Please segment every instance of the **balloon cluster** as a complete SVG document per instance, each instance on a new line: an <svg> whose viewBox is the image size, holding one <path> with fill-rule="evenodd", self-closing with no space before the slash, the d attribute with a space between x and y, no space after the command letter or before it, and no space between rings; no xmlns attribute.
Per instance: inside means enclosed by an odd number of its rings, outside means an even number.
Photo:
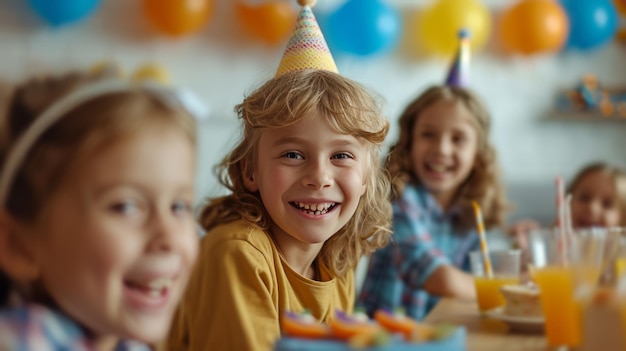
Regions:
<svg viewBox="0 0 626 351"><path fill-rule="evenodd" d="M335 11L329 14L316 14L328 43L333 52L340 52L364 56L388 52L394 49L400 37L402 28L400 16L396 9L386 4L385 0L348 0ZM256 4L251 4L249 0L236 0L235 7L237 18L243 29L251 36L271 45L282 43L287 40L293 30L297 14L292 1L286 0L261 0Z"/></svg>
<svg viewBox="0 0 626 351"><path fill-rule="evenodd" d="M155 28L164 33L173 36L182 36L196 31L204 26L211 14L213 7L212 0L143 0L142 3L144 12ZM87 17L99 7L101 0L29 0L29 4L42 19L54 27L58 27L74 23Z"/></svg>
<svg viewBox="0 0 626 351"><path fill-rule="evenodd" d="M450 57L456 48L458 30L463 27L472 33L471 47L473 52L482 49L489 41L493 26L491 13L481 0L435 0L424 8L410 12L402 19L399 10L388 4L388 0L345 0L339 7L327 14L318 14L320 25L332 50L362 56L386 53L395 49L403 34L407 43L423 54ZM626 39L626 28L619 29L619 12L626 17L626 0L517 0L504 10L495 25L501 47L509 53L529 55L556 52L564 49L591 50L599 47L616 37ZM293 0L233 0L237 23L249 36L270 45L275 45L285 42L292 32L297 16L297 7ZM144 13L155 29L165 34L177 37L196 32L205 26L212 14L215 0L141 0ZM61 26L76 22L90 15L99 7L101 0L28 0L29 4L38 15L52 26Z"/></svg>
<svg viewBox="0 0 626 351"><path fill-rule="evenodd" d="M521 0L505 11L500 22L500 29L502 44L509 51L514 53L531 54L550 52L554 52L564 49L591 50L604 44L613 38L617 29L617 11L611 0L561 0L557 2L550 0Z"/></svg>

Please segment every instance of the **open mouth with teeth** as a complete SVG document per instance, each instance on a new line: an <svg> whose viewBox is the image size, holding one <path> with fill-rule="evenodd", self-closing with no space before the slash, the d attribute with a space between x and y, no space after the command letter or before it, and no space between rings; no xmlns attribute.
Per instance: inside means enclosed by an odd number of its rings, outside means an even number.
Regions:
<svg viewBox="0 0 626 351"><path fill-rule="evenodd" d="M289 204L300 211L305 213L309 215L323 215L333 210L339 203L334 202L318 203L306 203L298 202L294 201Z"/></svg>
<svg viewBox="0 0 626 351"><path fill-rule="evenodd" d="M447 166L443 165L430 163L426 163L425 166L426 169L432 172L444 173L445 172L451 171L452 167Z"/></svg>
<svg viewBox="0 0 626 351"><path fill-rule="evenodd" d="M124 285L128 291L136 297L140 297L143 296L148 299L160 299L166 297L173 284L172 279L166 278L156 279L148 282L144 282L130 281L131 280L124 281Z"/></svg>

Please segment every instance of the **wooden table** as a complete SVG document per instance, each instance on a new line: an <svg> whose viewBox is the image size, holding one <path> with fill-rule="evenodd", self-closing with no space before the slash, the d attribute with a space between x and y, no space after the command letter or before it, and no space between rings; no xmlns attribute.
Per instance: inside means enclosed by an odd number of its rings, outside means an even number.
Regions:
<svg viewBox="0 0 626 351"><path fill-rule="evenodd" d="M539 333L523 333L510 331L508 326L503 322L485 317L480 316L477 309L476 302L443 298L428 315L425 319L426 322L433 323L450 323L465 327L467 331L467 351L500 351L504 350L509 351L543 351L548 350L544 335Z"/></svg>

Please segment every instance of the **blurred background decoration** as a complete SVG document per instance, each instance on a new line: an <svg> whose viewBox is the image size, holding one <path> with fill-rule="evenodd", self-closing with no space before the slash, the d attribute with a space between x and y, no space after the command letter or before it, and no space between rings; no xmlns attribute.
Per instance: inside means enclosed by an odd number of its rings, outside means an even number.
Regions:
<svg viewBox="0 0 626 351"><path fill-rule="evenodd" d="M472 51L478 51L484 47L490 37L492 25L491 15L488 8L479 0L439 0L417 13L411 20L417 22L415 33L406 33L413 36L419 42L424 53L449 58L454 54L457 46L457 34L460 29L465 28L472 34L471 45Z"/></svg>
<svg viewBox="0 0 626 351"><path fill-rule="evenodd" d="M58 27L76 22L86 17L96 10L100 3L100 0L58 0L54 1L46 0L29 0L29 3L32 8L41 18L54 27Z"/></svg>
<svg viewBox="0 0 626 351"><path fill-rule="evenodd" d="M577 118L581 117L602 118L618 118L626 120L626 87L608 87L603 85L593 73L587 73L581 78L572 89L567 89L557 94L555 106L555 113L566 118Z"/></svg>
<svg viewBox="0 0 626 351"><path fill-rule="evenodd" d="M154 81L165 85L170 84L172 80L170 72L164 67L158 63L150 62L151 63L146 63L137 68L131 77L133 80L140 81Z"/></svg>
<svg viewBox="0 0 626 351"><path fill-rule="evenodd" d="M569 22L566 13L560 4L552 0L523 0L506 9L501 18L498 27L503 47L509 52L529 55L550 52L557 52L563 48L569 33Z"/></svg>
<svg viewBox="0 0 626 351"><path fill-rule="evenodd" d="M249 3L243 0L235 0L235 10L238 22L248 35L272 46L282 43L287 41L295 25L297 14L295 7L289 1L277 0L269 1L257 4Z"/></svg>
<svg viewBox="0 0 626 351"><path fill-rule="evenodd" d="M619 21L618 29L616 38L619 41L626 44L626 0L615 0L614 2L619 15L620 16Z"/></svg>
<svg viewBox="0 0 626 351"><path fill-rule="evenodd" d="M177 37L190 34L199 30L206 24L212 12L213 7L212 0L143 0L143 6L146 15L153 25L160 31L168 35Z"/></svg>
<svg viewBox="0 0 626 351"><path fill-rule="evenodd" d="M618 20L618 15L615 5L612 0L561 0L561 3L567 12L570 24L570 31L566 46L573 49L588 50L593 49L602 45L614 38L617 30Z"/></svg>
<svg viewBox="0 0 626 351"><path fill-rule="evenodd" d="M626 0L510 0L502 10L496 13L481 0L441 0L417 1L413 4L396 0L338 0L319 3L338 5L330 8L317 6L313 8L331 49L334 53L366 57L387 54L396 51L401 38L417 56L435 56L448 60L454 53L459 28L467 28L472 34L471 46L473 52L501 48L497 52L502 54L528 56L540 54L553 54L564 50L595 51L614 39L626 42ZM219 18L225 22L234 23L249 37L280 51L292 31L299 8L295 0L232 0L219 3L232 8L227 18ZM141 0L143 14L156 33L175 38L200 34L210 21L218 0ZM50 26L59 27L86 21L99 7L101 0L28 0L29 7ZM213 28L217 32L226 35L226 29ZM487 46L491 42L496 42L500 46Z"/></svg>
<svg viewBox="0 0 626 351"><path fill-rule="evenodd" d="M330 47L333 52L339 51L360 56L365 56L386 53L394 49L400 38L402 27L400 15L396 9L381 0L348 0L334 12L329 15L325 23L321 25Z"/></svg>

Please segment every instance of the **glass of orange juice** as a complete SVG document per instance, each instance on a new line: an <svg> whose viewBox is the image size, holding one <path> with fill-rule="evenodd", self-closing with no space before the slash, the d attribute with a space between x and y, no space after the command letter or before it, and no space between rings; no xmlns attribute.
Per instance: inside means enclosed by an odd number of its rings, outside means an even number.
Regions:
<svg viewBox="0 0 626 351"><path fill-rule="evenodd" d="M533 268L531 272L532 277L539 287L543 313L544 313L546 338L549 346L555 348L564 347L575 347L581 345L582 331L582 304L598 283L602 266L605 249L604 241L608 232L604 229L579 229L561 233L557 228L545 228L531 231L529 237L529 248L531 252Z"/></svg>
<svg viewBox="0 0 626 351"><path fill-rule="evenodd" d="M611 227L607 229L607 236L605 244L605 251L602 270L601 285L613 287L617 284L618 278L626 273L626 227Z"/></svg>
<svg viewBox="0 0 626 351"><path fill-rule="evenodd" d="M489 253L493 273L492 277L487 276L484 266L484 257L482 251L473 251L469 253L471 269L474 279L477 298L478 309L482 313L492 309L504 306L505 302L504 296L500 293L500 287L504 285L518 284L519 280L521 254L520 250L496 250Z"/></svg>

